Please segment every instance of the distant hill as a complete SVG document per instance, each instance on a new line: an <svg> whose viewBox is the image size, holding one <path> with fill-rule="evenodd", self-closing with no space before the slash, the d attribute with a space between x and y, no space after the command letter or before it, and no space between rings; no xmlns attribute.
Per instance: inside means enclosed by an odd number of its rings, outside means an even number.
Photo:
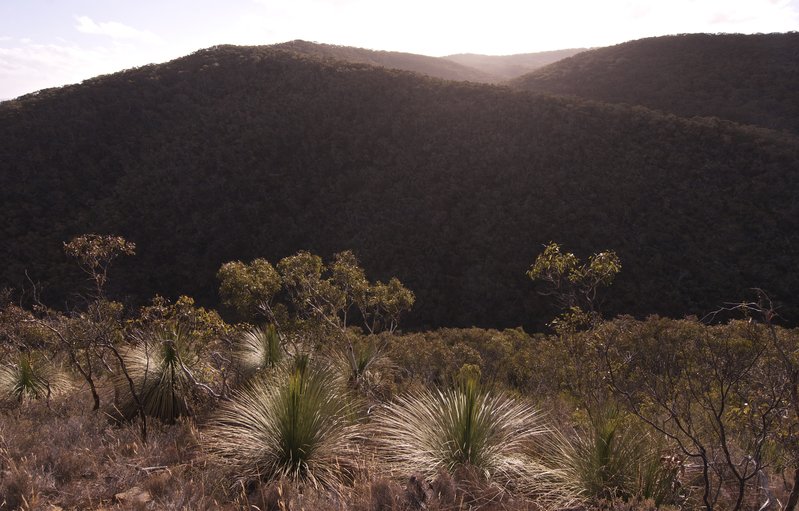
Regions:
<svg viewBox="0 0 799 511"><path fill-rule="evenodd" d="M571 95L603 101L641 105L686 117L699 116L714 116L739 122L799 133L799 32L782 34L734 35L695 34L649 38L584 52L542 68L513 81L512 85L517 88L532 91Z"/></svg>
<svg viewBox="0 0 799 511"><path fill-rule="evenodd" d="M462 54L450 55L443 58L481 71L495 77L495 81L506 81L526 74L544 66L548 65L587 50L584 48L578 49L567 49L534 53L518 54L502 56L494 56L475 54Z"/></svg>
<svg viewBox="0 0 799 511"><path fill-rule="evenodd" d="M0 103L0 287L30 288L28 278L41 283L42 299L61 306L86 279L62 253L62 242L82 232L118 233L138 244L137 255L117 262L111 272L111 294L137 304L156 293L168 296L187 293L206 306L217 303L215 273L223 262L265 257L273 262L302 248L326 256L352 248L372 279L400 278L419 298L404 326L542 326L555 311L523 274L544 244L554 239L583 257L608 248L618 251L624 267L605 304L608 313L681 315L707 312L725 302L740 300L749 287L762 287L785 304L781 314L795 323L799 315L799 272L799 146L795 137L712 119L689 120L634 107L547 96L492 86L435 80L412 73L328 59L276 48L219 46L170 62L106 76Z"/></svg>
<svg viewBox="0 0 799 511"><path fill-rule="evenodd" d="M273 45L273 48L286 50L311 56L319 57L409 71L447 80L481 82L485 83L497 81L496 77L489 73L446 59L402 52L380 51L344 46L340 46L307 42L299 40Z"/></svg>
<svg viewBox="0 0 799 511"><path fill-rule="evenodd" d="M316 57L366 64L387 68L405 70L441 79L459 81L469 81L483 83L497 83L506 81L582 51L582 49L572 49L503 56L495 56L472 54L461 54L442 57L433 57L409 53L386 51L378 51L360 48L316 43L299 40L277 44L271 47Z"/></svg>

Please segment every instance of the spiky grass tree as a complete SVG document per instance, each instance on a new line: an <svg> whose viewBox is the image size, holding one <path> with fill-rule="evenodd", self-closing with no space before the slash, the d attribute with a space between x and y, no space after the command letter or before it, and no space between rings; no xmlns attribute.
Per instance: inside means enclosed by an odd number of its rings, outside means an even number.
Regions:
<svg viewBox="0 0 799 511"><path fill-rule="evenodd" d="M0 366L0 401L15 401L20 403L26 400L46 399L65 392L71 388L71 383L67 375L43 356L35 353L22 353L13 364Z"/></svg>
<svg viewBox="0 0 799 511"><path fill-rule="evenodd" d="M248 379L261 370L274 367L282 360L284 352L281 341L280 335L274 325L270 324L263 328L257 327L244 331L239 338L234 355L236 364L244 379Z"/></svg>
<svg viewBox="0 0 799 511"><path fill-rule="evenodd" d="M367 395L379 394L382 378L390 369L389 361L384 352L383 346L379 345L373 336L352 340L342 347L333 352L331 359L340 376L342 385L346 388Z"/></svg>
<svg viewBox="0 0 799 511"><path fill-rule="evenodd" d="M228 466L235 481L241 482L255 480L269 481L284 478L315 487L335 491L343 480L352 477L355 463L354 442L358 433L358 427L347 419L346 400L341 399L334 375L326 366L312 360L306 355L299 355L283 364L275 371L255 379L229 402L223 403L207 431L206 440L210 452Z"/></svg>
<svg viewBox="0 0 799 511"><path fill-rule="evenodd" d="M179 328L173 329L161 329L139 334L137 343L123 354L120 368L115 377L115 384L119 394L117 406L123 418L131 418L143 411L145 415L157 418L168 423L173 423L178 417L189 415L191 411L191 402L196 386L196 381L193 372L198 364L199 358L193 348L191 336Z"/></svg>
<svg viewBox="0 0 799 511"><path fill-rule="evenodd" d="M646 431L616 409L610 408L595 415L590 426L576 431L572 438L561 437L557 456L572 480L578 483L583 494L595 499L620 500L642 499L651 500L658 506L665 503L673 503L680 498L675 485L678 465L668 463L668 457L663 458L659 443Z"/></svg>
<svg viewBox="0 0 799 511"><path fill-rule="evenodd" d="M533 445L548 431L539 412L525 402L484 390L476 377L468 377L449 390L424 390L401 396L377 414L374 421L375 437L384 458L393 468L396 473L404 475L420 472L431 479L441 470L453 472L461 466L476 471L489 481L496 482L511 491L539 498L543 502L566 504L574 500L575 496L562 472L546 467L530 455Z"/></svg>

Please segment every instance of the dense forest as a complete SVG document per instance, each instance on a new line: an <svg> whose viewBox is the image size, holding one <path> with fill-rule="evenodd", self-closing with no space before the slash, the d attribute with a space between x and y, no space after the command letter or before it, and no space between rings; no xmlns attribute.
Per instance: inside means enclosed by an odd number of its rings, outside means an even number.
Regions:
<svg viewBox="0 0 799 511"><path fill-rule="evenodd" d="M64 303L83 277L67 263L61 251L63 241L83 232L117 233L137 243L138 255L121 263L111 294L137 304L158 293L172 298L184 292L206 305L217 304L215 273L225 260L278 259L303 248L326 256L349 248L381 279L394 274L416 292L417 303L405 326L542 326L552 311L523 274L543 245L554 239L581 256L603 247L616 250L626 265L605 307L612 313L683 315L707 312L728 301L737 301L750 287L763 287L785 304L785 317L796 318L796 275L791 270L799 252L797 191L799 144L795 137L715 119L686 119L641 108L541 95L493 86L441 81L406 72L317 58L272 48L223 46L204 50L178 60L101 77L73 86L40 92L0 104L0 174L1 284L21 291L36 282L46 303Z"/></svg>
<svg viewBox="0 0 799 511"><path fill-rule="evenodd" d="M581 53L513 80L513 86L526 90L578 96L602 101L640 105L686 117L711 116L799 134L799 32L782 34L743 35L739 34L691 34L643 39Z"/></svg>

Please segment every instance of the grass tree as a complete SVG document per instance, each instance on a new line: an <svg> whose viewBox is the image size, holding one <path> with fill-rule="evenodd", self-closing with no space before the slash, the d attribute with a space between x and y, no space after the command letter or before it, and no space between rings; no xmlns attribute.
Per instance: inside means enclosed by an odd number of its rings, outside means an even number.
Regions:
<svg viewBox="0 0 799 511"><path fill-rule="evenodd" d="M178 417L190 414L192 397L198 386L208 387L197 380L194 373L199 363L199 358L194 349L191 336L179 327L174 329L158 329L139 333L137 342L120 356L122 368L116 375L116 384L119 396L117 405L122 416L126 418L131 418L139 413L171 423Z"/></svg>
<svg viewBox="0 0 799 511"><path fill-rule="evenodd" d="M238 482L257 480L269 481L285 478L295 482L335 491L343 480L352 477L355 464L354 443L360 428L348 420L346 400L341 399L335 376L325 365L311 359L306 355L299 355L285 362L275 371L255 379L230 401L222 404L206 434L208 450L230 469L233 479Z"/></svg>
<svg viewBox="0 0 799 511"><path fill-rule="evenodd" d="M593 499L618 500L651 500L659 509L662 504L676 504L680 499L677 477L680 466L675 457L662 455L661 443L655 435L643 429L643 424L613 407L608 407L592 417L591 424L584 428L578 428L570 438L559 435L558 447L555 458L569 474L569 479L578 483L582 493Z"/></svg>
<svg viewBox="0 0 799 511"><path fill-rule="evenodd" d="M466 376L453 388L446 390L422 390L400 396L376 415L374 422L376 437L383 457L397 473L406 475L419 472L432 479L441 471L453 472L462 467L468 468L512 491L565 505L577 497L565 477L565 472L548 468L530 454L548 431L540 413L528 403L484 390L476 377Z"/></svg>
<svg viewBox="0 0 799 511"><path fill-rule="evenodd" d="M284 352L279 332L274 325L270 324L264 327L254 327L244 331L239 337L234 354L235 363L242 376L246 379L251 377L263 369L275 367L283 358Z"/></svg>
<svg viewBox="0 0 799 511"><path fill-rule="evenodd" d="M374 336L353 337L348 344L334 351L331 358L334 366L338 371L344 387L365 395L375 397L381 393L381 387L386 376L390 371L390 362L385 353L385 342L379 343Z"/></svg>
<svg viewBox="0 0 799 511"><path fill-rule="evenodd" d="M72 385L67 375L43 356L35 353L21 353L14 362L7 365L0 366L0 401L15 401L20 403L27 400L46 399L69 390Z"/></svg>

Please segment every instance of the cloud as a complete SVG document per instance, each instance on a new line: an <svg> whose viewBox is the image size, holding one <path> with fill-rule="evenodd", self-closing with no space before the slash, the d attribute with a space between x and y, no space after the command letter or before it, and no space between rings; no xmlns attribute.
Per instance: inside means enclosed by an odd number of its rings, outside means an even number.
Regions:
<svg viewBox="0 0 799 511"><path fill-rule="evenodd" d="M7 98L14 97L40 89L80 82L89 78L176 57L161 45L153 52L153 46L138 47L130 41L126 42L115 40L110 44L103 46L83 46L65 40L55 44L25 43L13 45L0 44L0 97Z"/></svg>
<svg viewBox="0 0 799 511"><path fill-rule="evenodd" d="M95 52L87 51L73 45L37 44L24 44L8 47L0 47L0 96L7 97L13 97L40 89L80 81L83 77L78 71L90 66L93 60L99 56Z"/></svg>
<svg viewBox="0 0 799 511"><path fill-rule="evenodd" d="M790 0L762 0L758 1L746 0L729 0L727 1L709 2L710 5L706 13L706 17L710 25L725 31L762 32L795 30L799 21L799 14Z"/></svg>
<svg viewBox="0 0 799 511"><path fill-rule="evenodd" d="M27 44L23 46L11 47L0 47L0 70L3 76L27 73L37 69L46 69L50 71L66 71L78 64L85 64L92 61L96 56L75 46L65 46L49 44Z"/></svg>
<svg viewBox="0 0 799 511"><path fill-rule="evenodd" d="M79 32L87 34L108 36L114 39L123 39L136 40L149 43L157 43L161 41L160 37L150 31L140 30L118 22L113 21L101 22L96 22L87 16L74 16L78 23L75 27Z"/></svg>

